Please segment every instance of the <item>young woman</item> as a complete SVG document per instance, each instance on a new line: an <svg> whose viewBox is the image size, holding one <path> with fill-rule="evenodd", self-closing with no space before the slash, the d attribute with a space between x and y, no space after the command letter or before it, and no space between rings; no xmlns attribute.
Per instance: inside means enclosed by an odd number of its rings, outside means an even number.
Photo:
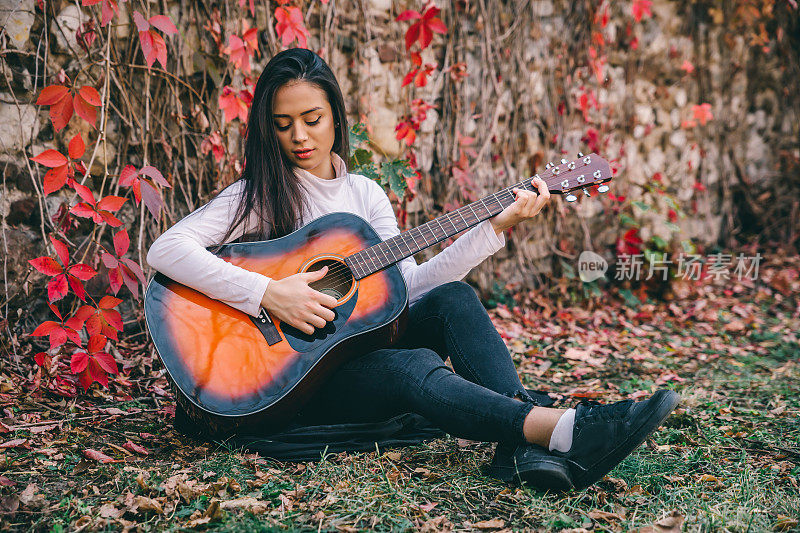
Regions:
<svg viewBox="0 0 800 533"><path fill-rule="evenodd" d="M677 394L663 389L644 402L625 401L606 406L587 401L570 410L539 407L523 388L509 353L474 291L460 280L475 266L505 245L503 230L536 216L550 199L547 186L539 179L538 193L515 189L516 201L502 212L465 233L437 255L420 265L411 256L398 263L409 290L409 318L406 335L394 346L361 355L345 364L310 398L298 416L321 423L372 421L411 411L420 414L449 433L467 439L499 443L490 472L502 479L528 482L544 489L584 488L601 478L653 432L680 400ZM377 182L347 171L349 149L345 107L339 85L325 61L307 49L290 49L273 56L257 82L248 123L243 176L206 205L181 220L154 242L147 256L148 263L163 274L255 317L263 307L275 317L309 334L334 319L335 298L312 289L308 284L324 276L325 270L275 279L229 264L205 249L246 235L260 239L280 238L325 213L347 211L366 219L384 240L400 233L388 196ZM454 372L444 362L450 357Z"/></svg>

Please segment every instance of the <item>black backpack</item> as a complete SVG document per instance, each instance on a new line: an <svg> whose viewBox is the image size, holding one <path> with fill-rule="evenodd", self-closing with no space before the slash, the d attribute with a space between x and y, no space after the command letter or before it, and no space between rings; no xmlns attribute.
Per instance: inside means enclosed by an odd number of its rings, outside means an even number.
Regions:
<svg viewBox="0 0 800 533"><path fill-rule="evenodd" d="M382 421L362 423L342 423L326 425L305 425L299 420L291 423L275 433L259 435L240 432L223 439L214 439L203 433L190 419L179 403L177 402L174 425L176 430L185 435L205 440L215 441L281 461L302 461L319 460L324 453L354 452L373 451L378 447L381 451L387 448L415 445L427 440L443 437L446 433L420 415L413 413L404 413ZM551 406L555 401L545 393L527 389L531 397L541 406Z"/></svg>

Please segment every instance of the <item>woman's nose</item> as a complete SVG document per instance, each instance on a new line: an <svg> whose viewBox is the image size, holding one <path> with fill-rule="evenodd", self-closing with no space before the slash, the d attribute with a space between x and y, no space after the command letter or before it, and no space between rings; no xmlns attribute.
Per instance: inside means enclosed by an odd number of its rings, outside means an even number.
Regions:
<svg viewBox="0 0 800 533"><path fill-rule="evenodd" d="M299 143L304 141L308 139L307 133L302 125L296 125L293 129L293 135L292 137L294 142L298 142Z"/></svg>

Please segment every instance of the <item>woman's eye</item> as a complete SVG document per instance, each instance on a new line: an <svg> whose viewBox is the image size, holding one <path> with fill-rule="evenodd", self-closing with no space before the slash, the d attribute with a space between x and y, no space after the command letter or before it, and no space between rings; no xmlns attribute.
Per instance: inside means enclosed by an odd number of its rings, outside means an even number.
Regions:
<svg viewBox="0 0 800 533"><path fill-rule="evenodd" d="M280 131L285 131L289 129L291 125L284 126L282 127L276 124L275 127ZM318 117L317 119L311 122L306 122L307 125L314 125L318 124L322 117Z"/></svg>

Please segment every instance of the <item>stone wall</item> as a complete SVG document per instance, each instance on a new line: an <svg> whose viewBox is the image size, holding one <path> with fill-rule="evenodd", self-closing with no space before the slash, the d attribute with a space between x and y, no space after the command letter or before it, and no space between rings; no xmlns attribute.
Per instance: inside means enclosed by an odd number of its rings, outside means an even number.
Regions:
<svg viewBox="0 0 800 533"><path fill-rule="evenodd" d="M537 273L551 273L561 260L572 264L582 249L594 249L612 260L615 242L625 230L620 211L638 221L645 242L655 235L677 246L680 241L725 247L754 233L792 245L797 219L798 109L798 12L784 3L758 2L652 1L652 15L635 22L629 2L599 4L587 1L456 1L439 3L448 35L435 35L432 47L423 51L423 63L438 63L438 68L423 88L400 87L411 64L402 42L407 24L393 20L406 6L384 0L330 1L326 4L303 3L310 34L309 48L320 51L333 68L345 93L352 121L366 121L377 151L393 157L406 154L393 130L414 97L437 104L422 124L413 148L424 176L417 195L407 206L411 226L441 213L442 206L465 200L449 170L458 153L458 134L476 138L470 169L479 194L488 194L542 170L546 162L586 151L594 129L601 153L617 170L611 192L628 199L624 204L605 197L582 200L573 206L555 199L544 215L513 230L509 245L472 274L472 280L486 290L498 272L508 281L530 283ZM63 148L69 133L54 133L45 109L33 105L39 92L62 68L70 77L83 70L103 80L102 53L92 52L93 64L79 58L76 32L90 10L65 1L47 4L56 16L44 16L32 0L0 0L4 47L0 68L0 160L4 178L0 210L3 216L4 273L7 296L16 294L45 232L40 210L50 218L62 199L37 195L40 172L29 158L47 148ZM235 6L206 3L159 2L159 12L169 13L181 34L168 39L170 74L198 90L200 101L181 85L153 76L145 83L142 69L128 69L120 83L141 99L148 87L152 96L186 118L179 124L173 112L144 132L111 115L92 168L93 175L116 177L128 162L155 161L187 186L173 189L162 224L149 224L142 233L142 249L167 225L198 205L236 172L221 173L211 156L200 154L200 143L219 123L217 100L222 83L241 84L241 74L216 70L209 57L220 54L204 25L214 8L220 9L223 29L236 28ZM278 47L270 5L256 5L262 55L255 63L255 76ZM120 58L134 58L138 42L127 25L129 5L122 2L111 34ZM706 125L689 126L695 105L710 103L713 117ZM228 150L238 153L241 125L231 122L223 132ZM110 85L111 100L119 108L141 105L141 100L126 103L114 83ZM446 69L463 61L469 76L455 82ZM605 60L600 79L590 66L591 47ZM671 197L684 215L668 225ZM591 94L598 105L581 111L580 95ZM602 27L600 8L609 6L608 23ZM593 41L595 32L603 35L603 46ZM631 205L631 200L643 202L647 211ZM758 15L741 10L753 3ZM649 186L661 182L665 195ZM83 127L90 140L98 133ZM134 222L137 212L123 213Z"/></svg>

